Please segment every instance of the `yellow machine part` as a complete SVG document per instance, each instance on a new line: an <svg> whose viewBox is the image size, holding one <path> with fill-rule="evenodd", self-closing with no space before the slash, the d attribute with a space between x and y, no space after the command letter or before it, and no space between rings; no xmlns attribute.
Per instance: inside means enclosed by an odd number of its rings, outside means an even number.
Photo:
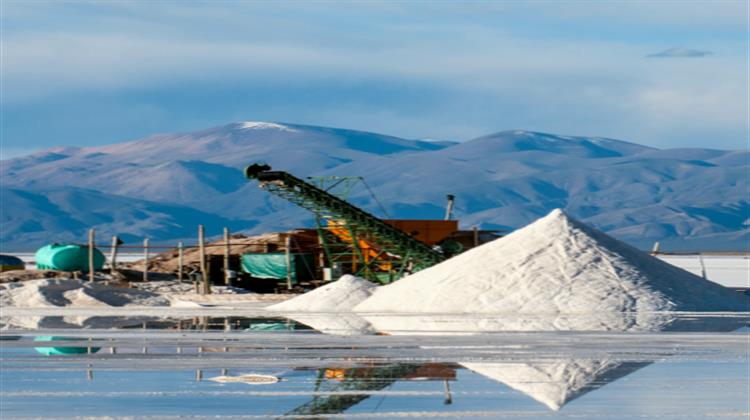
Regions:
<svg viewBox="0 0 750 420"><path fill-rule="evenodd" d="M440 242L458 230L458 221L454 220L383 220L388 224L401 230L421 241L429 245L434 245ZM338 220L327 220L327 229L345 243L352 243L353 241L351 234L344 221ZM380 251L376 245L372 244L365 240L359 238L358 245L362 251L366 263L368 263L373 259L387 259L380 255ZM391 263L384 262L377 265L381 270L388 271L391 269Z"/></svg>
<svg viewBox="0 0 750 420"><path fill-rule="evenodd" d="M324 373L324 377L327 379L344 380L346 376L346 373L345 369L326 369Z"/></svg>

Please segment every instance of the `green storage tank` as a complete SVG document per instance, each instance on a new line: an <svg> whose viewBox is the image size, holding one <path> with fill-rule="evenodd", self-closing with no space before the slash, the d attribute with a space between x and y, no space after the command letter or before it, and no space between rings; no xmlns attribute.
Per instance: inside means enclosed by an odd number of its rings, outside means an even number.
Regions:
<svg viewBox="0 0 750 420"><path fill-rule="evenodd" d="M69 244L51 244L43 247L38 250L35 255L36 267L40 269L67 271L89 271L88 256L88 246ZM94 248L94 270L101 270L105 261L105 257L98 249Z"/></svg>

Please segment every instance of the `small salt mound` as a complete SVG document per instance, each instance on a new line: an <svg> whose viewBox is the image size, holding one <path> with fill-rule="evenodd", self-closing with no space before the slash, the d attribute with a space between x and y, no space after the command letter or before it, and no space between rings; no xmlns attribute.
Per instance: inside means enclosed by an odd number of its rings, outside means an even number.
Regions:
<svg viewBox="0 0 750 420"><path fill-rule="evenodd" d="M119 287L107 286L102 284L86 282L72 279L41 279L22 282L4 284L0 285L0 304L4 307L78 307L82 308L97 307L150 306L169 306L169 301L160 295L148 292Z"/></svg>
<svg viewBox="0 0 750 420"><path fill-rule="evenodd" d="M599 314L602 321L586 328L595 330L630 329L632 323L651 322L652 318L639 315L663 311L750 311L750 299L740 294L666 263L569 217L558 209L528 226L509 235L474 249L394 283L380 288L368 299L355 307L355 312L430 313L485 313L522 315ZM618 314L636 313L640 316L625 318ZM569 329L551 325L549 329Z"/></svg>
<svg viewBox="0 0 750 420"><path fill-rule="evenodd" d="M343 335L360 335L374 332L369 322L352 313L347 313L355 306L368 298L378 286L361 278L350 275L344 275L339 280L284 302L268 307L267 310L291 313L290 318L307 325L326 334Z"/></svg>
<svg viewBox="0 0 750 420"><path fill-rule="evenodd" d="M355 306L371 296L376 287L376 285L361 278L350 275L345 275L336 281L284 302L268 307L267 310L290 312L328 312L349 311Z"/></svg>

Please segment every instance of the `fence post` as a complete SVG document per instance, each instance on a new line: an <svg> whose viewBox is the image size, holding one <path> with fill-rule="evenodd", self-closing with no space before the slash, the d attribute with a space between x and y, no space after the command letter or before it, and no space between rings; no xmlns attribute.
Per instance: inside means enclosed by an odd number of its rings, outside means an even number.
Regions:
<svg viewBox="0 0 750 420"><path fill-rule="evenodd" d="M473 228L473 241L474 247L477 247L479 244L479 239L478 228L479 227L475 226Z"/></svg>
<svg viewBox="0 0 750 420"><path fill-rule="evenodd" d="M94 281L94 270L95 272L94 263L94 259L95 237L95 228L90 228L88 236L88 254L89 276L89 281L92 282Z"/></svg>
<svg viewBox="0 0 750 420"><path fill-rule="evenodd" d="M200 267L203 285L201 292L201 294L209 294L211 293L207 270L206 262L205 243L205 234L203 225L198 225L198 235L200 254Z"/></svg>
<svg viewBox="0 0 750 420"><path fill-rule="evenodd" d="M183 246L183 242L178 242L178 247L177 245L178 251L178 281L182 283L183 277L183 265L184 261Z"/></svg>
<svg viewBox="0 0 750 420"><path fill-rule="evenodd" d="M116 261L119 243L119 239L117 235L113 235L112 238L110 258L110 273L113 277L117 272L116 265Z"/></svg>
<svg viewBox="0 0 750 420"><path fill-rule="evenodd" d="M285 254L286 268L287 274L286 272L287 289L290 290L292 289L291 261L291 235L287 234L285 240Z"/></svg>
<svg viewBox="0 0 750 420"><path fill-rule="evenodd" d="M149 239L145 238L143 242L144 254L144 261L143 278L143 282L148 282L149 256Z"/></svg>
<svg viewBox="0 0 750 420"><path fill-rule="evenodd" d="M226 226L223 231L224 235L224 271L225 285L231 286L230 281L231 283L230 272L230 255L231 251L230 244L230 234L229 230Z"/></svg>

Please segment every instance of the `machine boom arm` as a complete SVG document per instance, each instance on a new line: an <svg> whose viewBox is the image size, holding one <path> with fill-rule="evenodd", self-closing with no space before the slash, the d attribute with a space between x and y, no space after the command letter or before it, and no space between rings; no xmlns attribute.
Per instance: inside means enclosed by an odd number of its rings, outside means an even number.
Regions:
<svg viewBox="0 0 750 420"><path fill-rule="evenodd" d="M252 164L245 169L245 174L248 179L255 179L259 181L261 187L296 204L313 212L320 218L337 221L342 220L348 224L358 237L363 238L378 246L381 251L401 257L405 263L409 261L413 263L412 271L428 267L440 262L445 259L443 254L399 229L390 225L382 220L336 196L286 172L280 171L272 171L270 166L262 164Z"/></svg>

